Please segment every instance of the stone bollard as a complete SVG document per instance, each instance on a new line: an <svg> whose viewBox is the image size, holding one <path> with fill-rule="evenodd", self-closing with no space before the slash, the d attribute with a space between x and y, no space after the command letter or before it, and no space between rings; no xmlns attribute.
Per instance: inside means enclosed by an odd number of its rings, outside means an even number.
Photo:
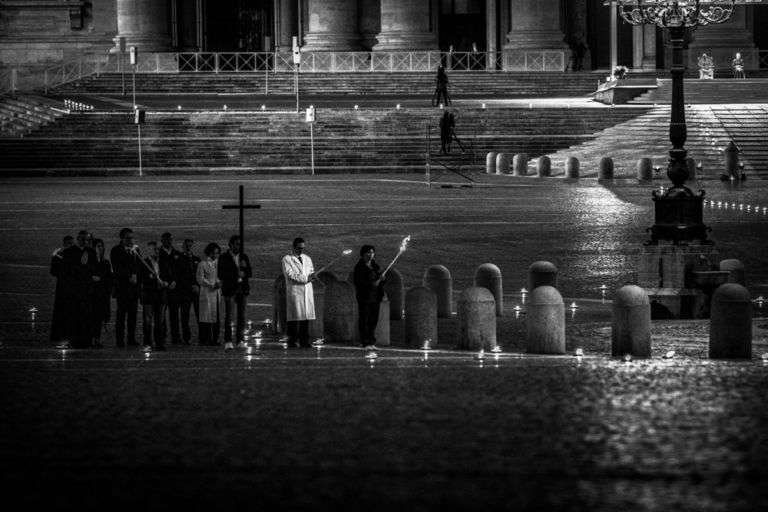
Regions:
<svg viewBox="0 0 768 512"><path fill-rule="evenodd" d="M450 318L452 315L452 278L450 272L445 266L439 265L433 265L426 270L423 280L423 286L430 289L435 293L437 300L437 312L438 318Z"/></svg>
<svg viewBox="0 0 768 512"><path fill-rule="evenodd" d="M599 164L599 169L598 180L614 180L614 164L612 158L608 157L601 157Z"/></svg>
<svg viewBox="0 0 768 512"><path fill-rule="evenodd" d="M713 295L711 305L709 351L709 358L742 358L749 359L752 355L752 307L751 297L748 291L744 286L734 283L726 283L717 288Z"/></svg>
<svg viewBox="0 0 768 512"><path fill-rule="evenodd" d="M531 291L531 298L527 310L527 329L526 352L536 354L565 354L565 308L563 300L559 292L552 286L540 286Z"/></svg>
<svg viewBox="0 0 768 512"><path fill-rule="evenodd" d="M423 287L416 287L408 290L405 299L405 343L410 346L415 347L422 347L427 340L431 347L438 344L437 315L437 299L434 293L430 289Z"/></svg>
<svg viewBox="0 0 768 512"><path fill-rule="evenodd" d="M346 281L332 281L325 287L325 298L323 322L324 326L324 338L330 342L354 342L357 337L357 305L354 286Z"/></svg>
<svg viewBox="0 0 768 512"><path fill-rule="evenodd" d="M326 286L332 281L337 281L338 279L334 273L330 271L325 270L316 275L317 279L321 282Z"/></svg>
<svg viewBox="0 0 768 512"><path fill-rule="evenodd" d="M685 160L687 168L689 174L686 181L695 181L697 178L697 174L696 161L691 157L687 157Z"/></svg>
<svg viewBox="0 0 768 512"><path fill-rule="evenodd" d="M638 159L637 166L637 178L640 183L653 181L653 170L652 159L645 157Z"/></svg>
<svg viewBox="0 0 768 512"><path fill-rule="evenodd" d="M379 318L375 332L376 344L380 346L388 346L391 344L390 337L390 304L388 298L385 296L380 303Z"/></svg>
<svg viewBox="0 0 768 512"><path fill-rule="evenodd" d="M515 154L513 158L513 174L516 176L528 176L528 155L524 153L521 154Z"/></svg>
<svg viewBox="0 0 768 512"><path fill-rule="evenodd" d="M274 333L282 334L286 332L286 322L287 308L286 287L285 278L281 273L275 280L273 286L273 303L272 328Z"/></svg>
<svg viewBox="0 0 768 512"><path fill-rule="evenodd" d="M738 148L732 140L723 152L724 154L725 172L728 177L735 179L740 179L738 166L739 160Z"/></svg>
<svg viewBox="0 0 768 512"><path fill-rule="evenodd" d="M500 269L495 265L490 263L486 263L481 265L476 269L474 277L474 286L488 289L493 296L496 302L496 315L500 317L503 316L502 278Z"/></svg>
<svg viewBox="0 0 768 512"><path fill-rule="evenodd" d="M735 283L746 287L745 276L745 268L743 263L737 259L725 259L720 262L719 267L720 271L730 271L727 283Z"/></svg>
<svg viewBox="0 0 768 512"><path fill-rule="evenodd" d="M499 152L496 157L496 174L509 174L509 161L508 157L505 153Z"/></svg>
<svg viewBox="0 0 768 512"><path fill-rule="evenodd" d="M486 174L497 174L496 165L497 152L488 152L486 159Z"/></svg>
<svg viewBox="0 0 768 512"><path fill-rule="evenodd" d="M473 350L491 350L496 347L496 308L494 296L485 288L479 287L472 287L463 291L458 300L457 305L458 318L460 327L459 342L459 348Z"/></svg>
<svg viewBox="0 0 768 512"><path fill-rule="evenodd" d="M612 357L628 355L639 357L651 357L651 309L648 294L639 286L627 285L616 291L613 299L612 316Z"/></svg>
<svg viewBox="0 0 768 512"><path fill-rule="evenodd" d="M313 294L315 309L315 320L309 322L309 336L314 339L323 338L324 336L324 315L325 293L326 285L321 281L317 281L313 283Z"/></svg>
<svg viewBox="0 0 768 512"><path fill-rule="evenodd" d="M557 283L558 271L555 265L546 261L537 261L530 265L528 273L529 281L529 292L540 286L549 286L557 288Z"/></svg>
<svg viewBox="0 0 768 512"><path fill-rule="evenodd" d="M389 299L390 307L390 320L402 320L404 311L404 288L402 275L396 268L391 268L387 273L384 285L384 291Z"/></svg>
<svg viewBox="0 0 768 512"><path fill-rule="evenodd" d="M580 176L579 161L577 157L568 157L565 162L565 178L578 180Z"/></svg>
<svg viewBox="0 0 768 512"><path fill-rule="evenodd" d="M547 155L543 155L538 158L537 163L537 177L547 177L551 176L551 160Z"/></svg>

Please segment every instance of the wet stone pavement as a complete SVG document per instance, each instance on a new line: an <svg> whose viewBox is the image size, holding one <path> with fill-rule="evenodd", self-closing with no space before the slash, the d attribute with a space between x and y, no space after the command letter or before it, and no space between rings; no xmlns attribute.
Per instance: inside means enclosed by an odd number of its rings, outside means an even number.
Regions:
<svg viewBox="0 0 768 512"><path fill-rule="evenodd" d="M256 277L248 311L261 335L246 350L174 345L165 353L114 348L111 330L102 349L60 351L46 339L53 280L47 275L48 256L62 234L85 226L110 241L122 225L133 225L141 243L168 228L179 241L190 234L200 241L225 241L233 218L219 209L235 195L237 181L213 180L179 183L47 180L3 183L8 195L0 207L5 243L1 246L3 291L0 295L0 412L0 475L7 503L85 510L260 508L267 510L326 509L636 511L751 511L768 509L768 361L768 320L756 304L751 361L707 360L708 321L654 321L652 358L629 361L610 358L610 290L633 279L634 252L649 224L648 190L630 186L608 189L587 184L571 187L511 181L487 190L427 190L421 183L350 178L348 182L317 180L310 194L283 179L251 182L247 193L265 206L247 220ZM260 320L271 315L270 283L279 272L279 258L294 235L307 235L317 267L332 257L337 248L373 241L381 262L387 262L404 234L413 234L412 247L398 263L408 286L417 286L427 265L441 263L453 272L455 293L470 285L474 267L487 261L497 262L505 277L505 316L498 319L498 337L503 353L485 355L455 350L456 318L440 320L437 346L428 352L403 347L401 322L392 323L392 348L381 348L374 359L356 347L334 344L303 350L287 350ZM566 311L566 356L525 355L525 314L515 315L529 263L542 258L558 264L562 294L579 308ZM752 296L768 289L763 232L766 219L716 207L704 214L723 256L745 260ZM713 189L709 195L767 203L759 186L744 192ZM333 269L343 277L354 260ZM610 287L606 301L601 300L600 284ZM171 202L167 190L186 199ZM34 325L29 309L37 308Z"/></svg>

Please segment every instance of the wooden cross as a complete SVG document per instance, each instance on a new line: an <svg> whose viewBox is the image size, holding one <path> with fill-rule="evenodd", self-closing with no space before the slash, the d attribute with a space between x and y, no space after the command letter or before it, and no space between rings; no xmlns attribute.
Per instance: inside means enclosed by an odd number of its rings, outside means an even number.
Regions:
<svg viewBox="0 0 768 512"><path fill-rule="evenodd" d="M222 209L239 209L239 234L241 242L241 253L245 253L244 228L244 209L260 209L262 205L248 205L244 204L244 188L241 184L239 187L239 203L235 205L222 205Z"/></svg>

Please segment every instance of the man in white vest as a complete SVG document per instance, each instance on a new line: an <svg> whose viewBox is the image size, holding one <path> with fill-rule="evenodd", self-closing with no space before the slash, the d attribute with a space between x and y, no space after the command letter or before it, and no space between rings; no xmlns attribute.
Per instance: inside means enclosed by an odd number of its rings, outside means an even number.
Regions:
<svg viewBox="0 0 768 512"><path fill-rule="evenodd" d="M286 284L288 347L310 347L308 322L315 319L315 313L313 292L314 268L311 258L303 253L305 246L305 241L301 238L296 238L293 242L293 250L282 259L282 269Z"/></svg>

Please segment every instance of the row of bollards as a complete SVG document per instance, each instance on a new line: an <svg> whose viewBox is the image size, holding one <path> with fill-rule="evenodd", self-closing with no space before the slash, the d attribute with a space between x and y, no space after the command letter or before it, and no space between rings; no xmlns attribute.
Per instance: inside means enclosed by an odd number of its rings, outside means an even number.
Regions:
<svg viewBox="0 0 768 512"><path fill-rule="evenodd" d="M423 285L404 290L402 276L395 268L390 270L385 300L381 302L379 324L376 335L378 345L390 345L390 320L402 320L404 315L404 340L408 346L421 348L438 345L438 318L452 318L452 276L444 265L433 265L424 272ZM716 290L711 303L709 358L751 358L752 328L752 303L749 292L743 285L743 267L738 260L724 260L721 268L731 270L731 279ZM533 354L565 354L565 304L558 290L558 272L555 265L546 261L536 261L528 269L530 299L527 306L526 352ZM470 350L492 350L497 347L496 318L503 315L502 276L497 265L486 263L476 268L473 286L462 291L457 301L458 348ZM651 306L647 292L638 286L628 285L617 290L613 297L611 352L614 357L650 357L652 341L651 328ZM358 316L354 285L348 281L341 281L329 272L315 283L315 308L319 322L312 322L310 334L334 342L352 342L356 340ZM274 282L274 327L277 332L285 332L285 283L281 274Z"/></svg>
<svg viewBox="0 0 768 512"><path fill-rule="evenodd" d="M486 158L486 174L525 176L529 176L528 162L529 158L526 153L513 154L511 173L509 156L502 152L488 152ZM743 179L743 163L739 164L739 148L731 141L724 150L725 179L732 178ZM654 172L658 174L662 168L653 166L651 158L643 157L637 161L636 177L639 182L643 183L652 181L654 177ZM614 160L610 157L604 157L599 160L598 173L598 180L613 180L615 175L614 168ZM564 175L566 179L579 179L579 159L572 156L565 159ZM544 154L537 159L537 177L551 177L551 159ZM693 158L687 156L686 161L689 175L688 180L696 180L701 178L702 165L697 163Z"/></svg>

